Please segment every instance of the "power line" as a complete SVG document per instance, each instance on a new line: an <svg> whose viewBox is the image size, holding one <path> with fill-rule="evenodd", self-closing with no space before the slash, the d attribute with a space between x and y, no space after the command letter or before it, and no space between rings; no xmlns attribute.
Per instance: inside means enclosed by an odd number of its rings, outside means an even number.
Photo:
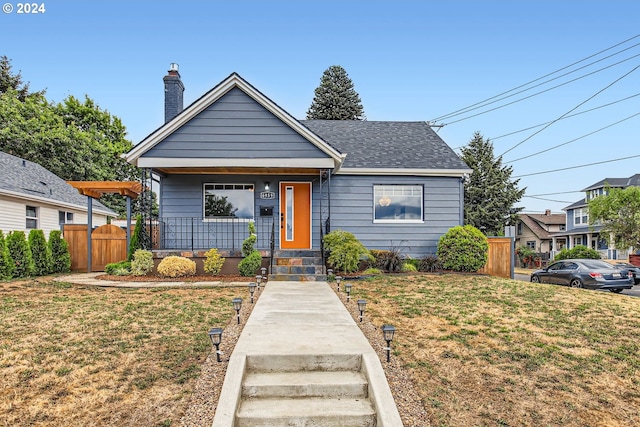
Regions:
<svg viewBox="0 0 640 427"><path fill-rule="evenodd" d="M593 131L571 140L532 154L528 155L508 161L505 161L505 163L512 163L548 152L584 138L621 123L634 117L640 115L640 112L639 112L625 118L616 122Z"/></svg>
<svg viewBox="0 0 640 427"><path fill-rule="evenodd" d="M547 196L552 195L567 194L571 194L579 192L581 192L581 190L577 190L575 191L568 191L560 192L548 193L532 195L526 196L528 197L532 197Z"/></svg>
<svg viewBox="0 0 640 427"><path fill-rule="evenodd" d="M461 113L478 105L486 102L524 87L571 67L601 54L605 52L630 41L636 38L640 37L640 33L625 40L589 56L564 67L535 79L509 90L466 107L438 117L430 121L438 121L458 113L463 114ZM629 49L628 48L614 54L615 55ZM635 45L631 47L638 46Z"/></svg>
<svg viewBox="0 0 640 427"><path fill-rule="evenodd" d="M640 67L640 64L631 70L591 96L573 108L556 119L552 121L541 129L535 132L528 137L513 146L501 154L499 157L503 155L516 148L533 137L546 129L559 120L597 96L618 82L632 73Z"/></svg>
<svg viewBox="0 0 640 427"><path fill-rule="evenodd" d="M640 153L639 155L637 155L620 158L603 161L586 164L557 169L526 174L511 177L514 178L519 178L544 174L556 172L573 169L582 168L590 166L614 162L636 158L640 157Z"/></svg>
<svg viewBox="0 0 640 427"><path fill-rule="evenodd" d="M544 198L533 196L526 196L522 196L526 198L526 197L535 199L540 200L553 202L569 204L574 202L569 201L557 200Z"/></svg>

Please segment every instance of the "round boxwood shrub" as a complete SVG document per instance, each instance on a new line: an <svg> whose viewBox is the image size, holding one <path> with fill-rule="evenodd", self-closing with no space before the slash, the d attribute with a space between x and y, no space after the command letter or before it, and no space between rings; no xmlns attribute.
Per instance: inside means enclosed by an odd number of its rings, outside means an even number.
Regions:
<svg viewBox="0 0 640 427"><path fill-rule="evenodd" d="M195 275L196 271L196 263L188 258L177 256L167 256L158 264L158 273L164 277L171 277L171 278Z"/></svg>
<svg viewBox="0 0 640 427"><path fill-rule="evenodd" d="M554 258L554 260L571 259L601 259L600 254L595 250L586 246L582 245L578 245L571 249L563 248Z"/></svg>
<svg viewBox="0 0 640 427"><path fill-rule="evenodd" d="M478 229L470 225L458 226L449 229L439 240L437 251L437 255L443 268L448 270L468 272L474 272L479 270L486 264L488 253L488 241L485 235Z"/></svg>
<svg viewBox="0 0 640 427"><path fill-rule="evenodd" d="M204 271L210 274L215 275L219 274L225 262L225 258L221 256L216 248L213 248L205 253L206 258L204 262Z"/></svg>

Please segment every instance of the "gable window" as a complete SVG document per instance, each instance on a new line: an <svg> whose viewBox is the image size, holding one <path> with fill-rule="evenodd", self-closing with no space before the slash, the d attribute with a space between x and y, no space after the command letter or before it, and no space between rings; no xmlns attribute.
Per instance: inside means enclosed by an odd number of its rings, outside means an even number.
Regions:
<svg viewBox="0 0 640 427"><path fill-rule="evenodd" d="M254 184L219 183L204 183L203 200L204 219L232 217L247 219L253 219L254 215Z"/></svg>
<svg viewBox="0 0 640 427"><path fill-rule="evenodd" d="M373 191L374 217L374 222L423 222L423 185L374 185Z"/></svg>
<svg viewBox="0 0 640 427"><path fill-rule="evenodd" d="M72 224L73 222L73 212L71 212L59 211L59 224Z"/></svg>
<svg viewBox="0 0 640 427"><path fill-rule="evenodd" d="M584 208L582 208L574 210L574 225L584 225L588 224L588 209Z"/></svg>
<svg viewBox="0 0 640 427"><path fill-rule="evenodd" d="M36 207L30 206L26 206L26 229L37 229L38 227L38 208Z"/></svg>

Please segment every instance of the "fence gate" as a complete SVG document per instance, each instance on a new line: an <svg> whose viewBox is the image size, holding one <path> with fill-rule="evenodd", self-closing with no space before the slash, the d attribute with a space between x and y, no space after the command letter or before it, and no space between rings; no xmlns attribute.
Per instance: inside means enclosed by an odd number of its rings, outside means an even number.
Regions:
<svg viewBox="0 0 640 427"><path fill-rule="evenodd" d="M91 255L92 261L91 271L104 271L106 264L123 261L127 258L126 243L126 231L119 227L109 224L95 228L91 234L91 241L92 251ZM88 259L87 236L87 225L71 224L65 224L64 229L64 238L68 244L71 257L71 267L72 271L87 271Z"/></svg>
<svg viewBox="0 0 640 427"><path fill-rule="evenodd" d="M489 246L487 264L478 272L488 275L509 278L513 278L514 266L514 252L513 247L514 245L512 237L489 237L488 240Z"/></svg>

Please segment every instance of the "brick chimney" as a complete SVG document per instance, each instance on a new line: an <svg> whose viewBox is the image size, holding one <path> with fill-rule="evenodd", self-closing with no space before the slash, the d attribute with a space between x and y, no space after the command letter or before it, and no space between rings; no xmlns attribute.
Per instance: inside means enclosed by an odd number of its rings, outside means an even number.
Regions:
<svg viewBox="0 0 640 427"><path fill-rule="evenodd" d="M551 210L547 209L546 211L545 209L545 216L550 216L551 214Z"/></svg>
<svg viewBox="0 0 640 427"><path fill-rule="evenodd" d="M174 63L171 63L167 75L163 77L165 92L165 123L169 122L183 110L183 98L184 86L180 78L180 75L178 71L178 64Z"/></svg>

